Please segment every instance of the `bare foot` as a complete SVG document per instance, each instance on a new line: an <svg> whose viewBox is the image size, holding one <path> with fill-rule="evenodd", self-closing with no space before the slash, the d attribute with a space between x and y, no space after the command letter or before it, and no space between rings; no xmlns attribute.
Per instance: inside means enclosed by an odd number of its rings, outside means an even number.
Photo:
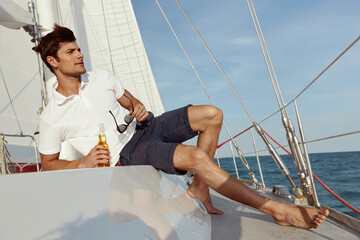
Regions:
<svg viewBox="0 0 360 240"><path fill-rule="evenodd" d="M280 203L282 204L277 208L278 212L272 216L279 225L288 226L293 226L301 228L316 228L320 226L320 225L325 219L329 215L329 211L326 209L307 208L289 205L284 204Z"/></svg>
<svg viewBox="0 0 360 240"><path fill-rule="evenodd" d="M194 189L190 190L190 186L189 189L187 191L188 194L193 198L200 200L203 204L209 214L215 214L220 215L224 213L224 212L214 207L212 203L210 195L208 189L202 193L194 191Z"/></svg>

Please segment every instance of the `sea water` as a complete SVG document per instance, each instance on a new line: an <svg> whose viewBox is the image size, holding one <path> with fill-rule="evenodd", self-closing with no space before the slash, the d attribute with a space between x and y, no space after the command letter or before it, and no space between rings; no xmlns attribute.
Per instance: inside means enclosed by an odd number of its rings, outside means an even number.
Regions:
<svg viewBox="0 0 360 240"><path fill-rule="evenodd" d="M309 154L313 173L317 176L332 190L338 195L354 207L360 210L360 151L354 152L344 152L322 153ZM282 174L273 160L270 156L259 156L264 180L266 187L271 188L275 185L286 185L289 189L292 194L292 188L288 180ZM320 204L329 206L360 220L360 216L345 206L334 197L315 180L314 180ZM282 155L281 157L288 168L294 181L298 184L297 170L291 157L287 155ZM232 158L221 158L220 163L221 167L236 177L236 174ZM246 158L251 170L255 173L256 178L260 182L261 180L255 155ZM250 179L246 170L239 158L235 158L238 167L239 177L245 179Z"/></svg>

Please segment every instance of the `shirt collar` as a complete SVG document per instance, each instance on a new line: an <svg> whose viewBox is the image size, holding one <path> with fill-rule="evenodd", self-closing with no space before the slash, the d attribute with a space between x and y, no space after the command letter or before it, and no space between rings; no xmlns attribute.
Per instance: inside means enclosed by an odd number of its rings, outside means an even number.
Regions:
<svg viewBox="0 0 360 240"><path fill-rule="evenodd" d="M58 92L57 93L56 89L58 86L58 81L56 81L53 85L51 89L53 97L55 101L58 105L64 104L67 101L79 95L76 94L66 97ZM85 73L81 75L81 84L79 92L80 95L81 91L92 81L88 78L89 74L87 73Z"/></svg>

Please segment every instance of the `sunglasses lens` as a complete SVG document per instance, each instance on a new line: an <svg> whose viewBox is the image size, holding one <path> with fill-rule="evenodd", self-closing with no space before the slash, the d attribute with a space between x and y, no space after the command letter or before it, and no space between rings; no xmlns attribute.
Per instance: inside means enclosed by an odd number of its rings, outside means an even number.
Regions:
<svg viewBox="0 0 360 240"><path fill-rule="evenodd" d="M124 121L128 124L130 124L134 118L132 115L128 114L124 117Z"/></svg>
<svg viewBox="0 0 360 240"><path fill-rule="evenodd" d="M119 125L120 134L121 133L122 133L127 129L128 125L124 124L123 124Z"/></svg>

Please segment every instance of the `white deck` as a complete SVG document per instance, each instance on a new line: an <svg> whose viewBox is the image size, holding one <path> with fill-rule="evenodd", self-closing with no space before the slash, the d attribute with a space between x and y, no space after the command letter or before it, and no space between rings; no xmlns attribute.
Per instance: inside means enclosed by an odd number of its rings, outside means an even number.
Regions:
<svg viewBox="0 0 360 240"><path fill-rule="evenodd" d="M47 239L176 239L210 239L211 217L199 210L193 200L185 193L184 182L174 183L153 168L148 166L139 167L124 167L75 170L35 173L0 176L1 201L0 216L0 239L8 240Z"/></svg>
<svg viewBox="0 0 360 240"><path fill-rule="evenodd" d="M329 216L322 225L317 229L312 229L308 230L297 228L277 225L271 216L265 214L253 208L237 203L222 196L216 193L212 193L214 204L225 212L223 216L212 216L212 239L220 239L224 240L229 239L244 239L248 240L255 239L259 240L260 239L266 240L271 239L303 239L316 240L324 239L329 240L331 239L336 240L340 239L345 240L360 239L360 233L353 230L341 224ZM268 191L263 193L263 194L276 199L272 194ZM277 199L278 200L285 200L283 199Z"/></svg>
<svg viewBox="0 0 360 240"><path fill-rule="evenodd" d="M213 194L213 200L216 206L225 211L223 216L211 216L203 212L200 205L185 193L186 184L183 177L164 175L148 166L74 170L0 176L1 201L0 216L0 239L161 239L312 239L360 239L360 234L341 226L330 219L317 230L305 230L289 227L282 227L275 224L271 217L251 208L244 206L222 197L217 194Z"/></svg>

